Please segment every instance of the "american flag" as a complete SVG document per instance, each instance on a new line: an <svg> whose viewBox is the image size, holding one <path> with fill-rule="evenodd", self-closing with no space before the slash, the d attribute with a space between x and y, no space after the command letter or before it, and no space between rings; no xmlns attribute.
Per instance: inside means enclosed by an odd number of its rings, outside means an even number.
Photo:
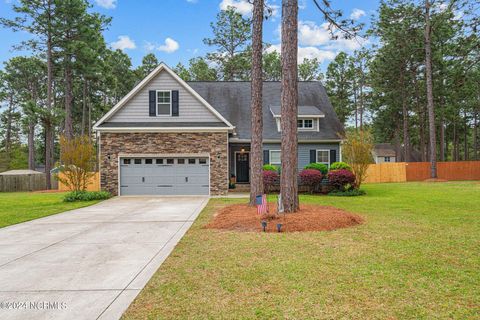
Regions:
<svg viewBox="0 0 480 320"><path fill-rule="evenodd" d="M257 214L263 214L267 212L268 212L268 206L266 194L261 195L257 196L256 197Z"/></svg>

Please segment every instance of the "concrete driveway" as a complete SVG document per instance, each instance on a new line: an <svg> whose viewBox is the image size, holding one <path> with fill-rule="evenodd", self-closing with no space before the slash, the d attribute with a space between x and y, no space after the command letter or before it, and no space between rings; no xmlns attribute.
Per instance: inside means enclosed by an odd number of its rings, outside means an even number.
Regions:
<svg viewBox="0 0 480 320"><path fill-rule="evenodd" d="M189 228L209 199L205 197L118 197L89 207L75 210L0 229L0 319L118 319Z"/></svg>

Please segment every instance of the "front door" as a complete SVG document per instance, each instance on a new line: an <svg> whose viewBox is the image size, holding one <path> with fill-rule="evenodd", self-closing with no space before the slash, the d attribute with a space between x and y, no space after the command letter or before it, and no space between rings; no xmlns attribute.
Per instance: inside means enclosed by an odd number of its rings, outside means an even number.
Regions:
<svg viewBox="0 0 480 320"><path fill-rule="evenodd" d="M249 153L243 152L245 153L236 153L236 181L239 183L248 183L249 181Z"/></svg>

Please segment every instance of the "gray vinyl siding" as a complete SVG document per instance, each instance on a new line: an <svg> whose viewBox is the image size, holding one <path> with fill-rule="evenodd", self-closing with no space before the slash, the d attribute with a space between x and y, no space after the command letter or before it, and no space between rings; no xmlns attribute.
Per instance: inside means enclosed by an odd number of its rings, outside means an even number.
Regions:
<svg viewBox="0 0 480 320"><path fill-rule="evenodd" d="M220 120L209 110L193 95L189 92L170 75L166 71L162 71L135 95L107 121L112 122L220 122ZM149 117L149 90L179 90L179 117Z"/></svg>
<svg viewBox="0 0 480 320"><path fill-rule="evenodd" d="M339 149L339 144L332 144L310 143L298 143L298 169L301 170L308 164L310 163L310 150L336 150L336 157L335 161L339 161L340 154ZM280 143L276 144L264 144L263 150L281 150Z"/></svg>

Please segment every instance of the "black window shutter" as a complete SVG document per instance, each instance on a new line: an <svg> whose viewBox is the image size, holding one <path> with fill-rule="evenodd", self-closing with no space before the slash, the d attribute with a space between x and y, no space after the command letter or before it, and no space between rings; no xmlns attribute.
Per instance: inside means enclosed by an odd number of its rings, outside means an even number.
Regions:
<svg viewBox="0 0 480 320"><path fill-rule="evenodd" d="M263 164L269 164L269 150L263 150Z"/></svg>
<svg viewBox="0 0 480 320"><path fill-rule="evenodd" d="M172 116L179 116L179 92L178 90L174 90L173 92L172 90Z"/></svg>
<svg viewBox="0 0 480 320"><path fill-rule="evenodd" d="M310 163L314 163L317 162L316 155L316 150L310 150Z"/></svg>
<svg viewBox="0 0 480 320"><path fill-rule="evenodd" d="M336 163L336 150L330 150L330 164L334 163L335 161Z"/></svg>
<svg viewBox="0 0 480 320"><path fill-rule="evenodd" d="M156 91L154 90L150 90L149 93L149 116L156 116Z"/></svg>

